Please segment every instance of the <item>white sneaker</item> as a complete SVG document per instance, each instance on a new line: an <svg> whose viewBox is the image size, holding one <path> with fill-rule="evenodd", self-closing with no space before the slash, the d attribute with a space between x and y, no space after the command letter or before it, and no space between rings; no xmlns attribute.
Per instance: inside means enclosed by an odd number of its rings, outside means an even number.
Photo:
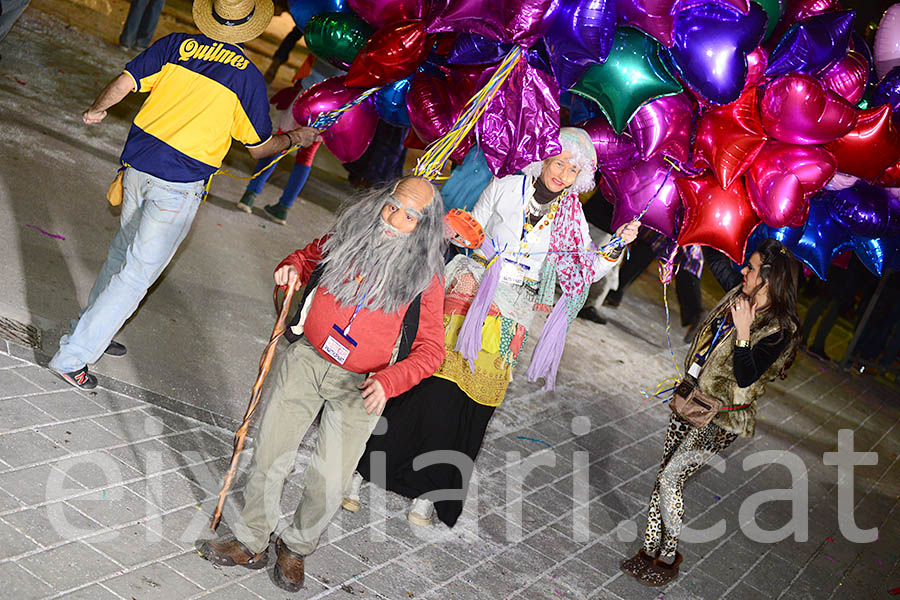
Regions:
<svg viewBox="0 0 900 600"><path fill-rule="evenodd" d="M434 507L432 502L423 498L417 498L412 501L407 517L409 521L416 525L427 526L431 524Z"/></svg>
<svg viewBox="0 0 900 600"><path fill-rule="evenodd" d="M363 478L358 472L354 472L349 485L344 495L341 505L343 509L356 513L360 510L361 506L359 493Z"/></svg>

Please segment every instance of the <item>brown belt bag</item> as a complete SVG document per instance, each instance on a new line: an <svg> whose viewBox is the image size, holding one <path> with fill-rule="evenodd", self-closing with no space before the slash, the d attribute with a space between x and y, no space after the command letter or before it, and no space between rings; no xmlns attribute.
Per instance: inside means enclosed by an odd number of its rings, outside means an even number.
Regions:
<svg viewBox="0 0 900 600"><path fill-rule="evenodd" d="M709 424L720 410L741 410L747 408L751 404L734 405L723 407L723 403L719 399L699 391L696 384L683 379L676 388L673 399L669 402L670 408L684 420L695 427L700 428Z"/></svg>

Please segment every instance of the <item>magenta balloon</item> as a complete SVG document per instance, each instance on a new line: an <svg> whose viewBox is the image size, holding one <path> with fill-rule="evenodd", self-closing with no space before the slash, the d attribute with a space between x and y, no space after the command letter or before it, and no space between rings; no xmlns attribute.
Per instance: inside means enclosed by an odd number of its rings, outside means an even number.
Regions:
<svg viewBox="0 0 900 600"><path fill-rule="evenodd" d="M598 116L581 123L578 127L585 130L590 136L596 150L598 162L598 168L602 170L624 170L629 169L638 162L639 158L638 150L632 137L627 134L618 135L612 126L604 116Z"/></svg>
<svg viewBox="0 0 900 600"><path fill-rule="evenodd" d="M847 55L820 76L820 80L829 88L852 104L856 104L862 97L866 89L869 72L869 66L865 57L858 52L850 51Z"/></svg>
<svg viewBox="0 0 900 600"><path fill-rule="evenodd" d="M825 185L836 172L836 160L828 151L818 146L803 146L768 140L746 173L747 188L753 209L767 225L776 228L788 226L799 227L805 223L808 212L808 199Z"/></svg>
<svg viewBox="0 0 900 600"><path fill-rule="evenodd" d="M775 79L766 86L760 104L760 111L764 128L769 135L780 141L797 144L821 144L841 138L854 127L857 117L857 111L855 107L812 76L799 73L793 73Z"/></svg>
<svg viewBox="0 0 900 600"><path fill-rule="evenodd" d="M643 159L648 160L659 152L679 162L687 162L691 140L693 114L691 102L685 94L681 93L656 99L642 106L634 115L628 125L628 131L634 139Z"/></svg>
<svg viewBox="0 0 900 600"><path fill-rule="evenodd" d="M370 24L378 28L401 21L420 20L424 18L428 7L428 0L346 0L347 4L357 15Z"/></svg>
<svg viewBox="0 0 900 600"><path fill-rule="evenodd" d="M427 31L431 33L448 32L457 32L472 33L505 42L512 42L527 48L543 35L552 23L543 18L552 4L552 0L511 0L486 2L482 0L435 0L428 20Z"/></svg>
<svg viewBox="0 0 900 600"><path fill-rule="evenodd" d="M335 123L321 134L326 146L340 162L351 162L361 157L372 141L378 118L374 105L373 98L369 98L345 112ZM361 93L359 89L347 88L344 84L344 76L339 76L322 81L307 89L295 102L292 110L296 121L302 124L309 124L320 114L337 108L357 98Z"/></svg>
<svg viewBox="0 0 900 600"><path fill-rule="evenodd" d="M639 162L629 170L604 172L603 177L611 190L614 204L612 222L613 230L638 216L652 198L649 209L642 220L642 224L674 239L678 213L682 205L680 194L675 184L676 174L668 163L659 155L647 161Z"/></svg>
<svg viewBox="0 0 900 600"><path fill-rule="evenodd" d="M893 68L900 65L900 3L891 6L885 12L877 29L873 48L876 73L879 79L883 78Z"/></svg>
<svg viewBox="0 0 900 600"><path fill-rule="evenodd" d="M750 87L758 85L763 81L768 63L769 52L764 48L760 46L747 55L747 60L748 70L745 87Z"/></svg>
<svg viewBox="0 0 900 600"><path fill-rule="evenodd" d="M561 150L559 139L560 119L559 88L553 76L531 66L525 61L519 61L495 95L476 124L479 145L492 172L498 177L514 173L533 162L559 154Z"/></svg>
<svg viewBox="0 0 900 600"><path fill-rule="evenodd" d="M423 143L428 144L445 134L452 126L457 116L459 107L452 97L447 81L429 73L421 71L413 74L406 99L412 129Z"/></svg>

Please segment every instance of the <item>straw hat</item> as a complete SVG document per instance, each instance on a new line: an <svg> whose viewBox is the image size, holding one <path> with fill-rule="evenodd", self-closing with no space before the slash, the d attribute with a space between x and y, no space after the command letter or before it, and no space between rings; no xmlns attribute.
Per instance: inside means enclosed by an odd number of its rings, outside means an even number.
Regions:
<svg viewBox="0 0 900 600"><path fill-rule="evenodd" d="M195 0L192 11L195 24L203 34L217 41L233 43L239 43L249 41L257 37L265 30L272 18L274 9L272 0Z"/></svg>

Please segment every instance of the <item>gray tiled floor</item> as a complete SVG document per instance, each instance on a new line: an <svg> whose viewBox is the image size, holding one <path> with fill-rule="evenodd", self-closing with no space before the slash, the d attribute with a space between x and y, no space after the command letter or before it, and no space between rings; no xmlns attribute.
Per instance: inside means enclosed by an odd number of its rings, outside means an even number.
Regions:
<svg viewBox="0 0 900 600"><path fill-rule="evenodd" d="M663 410L609 394L602 409L564 397L512 429L491 431L478 466L479 499L471 499L457 527L414 528L404 519L406 501L388 492L381 510L370 486L363 486L364 510L357 514L340 513L307 564L308 585L296 598L657 598L618 570L618 562L640 544L645 499L653 484L666 416ZM0 577L17 598L284 598L265 572L222 570L200 559L193 550L195 541L209 536L208 519L230 450L229 433L102 390L93 393L44 390L33 366L7 356L0 345L0 374L4 381L35 381L18 389L23 395L0 402L23 402L0 437ZM724 473L704 469L686 489L686 524L700 530L725 520L725 536L701 543L683 543L683 576L661 591L665 598L878 598L900 583L900 509L899 410L888 391L866 380L849 378L801 360L786 383L775 386L764 402L774 410L761 421L756 439L736 443L726 455ZM761 450L795 454L807 465L809 539L761 543L748 538L738 519L738 509L755 492L791 487L788 469L772 463L744 470L743 461ZM861 528L879 527L879 541L858 545L845 540L838 525L836 468L821 464L822 453L835 450L837 428L854 429L856 451L876 451L879 464L857 466L854 473L855 522ZM790 502L776 500L762 504L754 517L760 529L776 530L790 520ZM302 491L302 479L295 474L286 488L284 510L288 514ZM533 468L522 480L524 460L554 454L556 465ZM589 416L589 430L572 433L572 418ZM226 526L240 500L240 479L225 518ZM508 451L517 452L517 463L505 465ZM27 368L27 380L15 371Z"/></svg>

